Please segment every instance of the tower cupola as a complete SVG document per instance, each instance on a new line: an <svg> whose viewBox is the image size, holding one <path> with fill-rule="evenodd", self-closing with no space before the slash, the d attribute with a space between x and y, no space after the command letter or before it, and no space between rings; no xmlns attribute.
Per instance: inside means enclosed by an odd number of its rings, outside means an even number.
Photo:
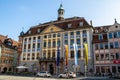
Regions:
<svg viewBox="0 0 120 80"><path fill-rule="evenodd" d="M64 18L64 9L61 3L60 6L58 10L58 20L63 20Z"/></svg>

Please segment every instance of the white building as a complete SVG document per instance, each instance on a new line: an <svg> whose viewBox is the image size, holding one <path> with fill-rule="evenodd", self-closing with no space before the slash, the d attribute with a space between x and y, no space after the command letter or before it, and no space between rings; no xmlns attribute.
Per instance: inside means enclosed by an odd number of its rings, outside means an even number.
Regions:
<svg viewBox="0 0 120 80"><path fill-rule="evenodd" d="M89 56L88 71L89 71L93 70L93 66L92 61L93 61L92 44L92 32L93 27L82 17L76 17L68 18L64 19L64 10L62 6L62 4L58 10L58 20L53 21L37 25L37 26L32 27L24 34L20 35L20 38L22 38L22 52L21 56L20 65L24 65L28 67L30 71L38 71L46 70L53 74L56 74L57 69L56 64L57 53L58 45L60 48L60 58L59 73L65 72L64 71L66 66L65 65L65 58L64 45L68 45L69 49L68 64L68 70L73 71L74 71L74 58L73 43L75 43L77 44L79 49L78 54L78 62L79 66L77 68L77 72L81 72L84 73L84 67L85 63L84 59L85 55L85 50L83 46L84 43L87 43L88 45Z"/></svg>

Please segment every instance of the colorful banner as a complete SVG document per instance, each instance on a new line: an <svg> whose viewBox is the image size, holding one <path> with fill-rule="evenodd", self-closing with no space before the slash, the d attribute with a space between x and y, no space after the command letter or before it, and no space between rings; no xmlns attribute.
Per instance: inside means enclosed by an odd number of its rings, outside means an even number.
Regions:
<svg viewBox="0 0 120 80"><path fill-rule="evenodd" d="M60 56L60 48L58 46L57 55L57 63L56 61L57 66L59 66Z"/></svg>
<svg viewBox="0 0 120 80"><path fill-rule="evenodd" d="M65 45L65 52L66 62L66 66L68 66L68 45Z"/></svg>
<svg viewBox="0 0 120 80"><path fill-rule="evenodd" d="M74 49L74 53L75 57L74 55L75 59L75 64L77 67L78 63L78 48L77 44L74 43L73 45Z"/></svg>
<svg viewBox="0 0 120 80"><path fill-rule="evenodd" d="M86 65L88 65L88 44L84 43L85 51L85 57Z"/></svg>

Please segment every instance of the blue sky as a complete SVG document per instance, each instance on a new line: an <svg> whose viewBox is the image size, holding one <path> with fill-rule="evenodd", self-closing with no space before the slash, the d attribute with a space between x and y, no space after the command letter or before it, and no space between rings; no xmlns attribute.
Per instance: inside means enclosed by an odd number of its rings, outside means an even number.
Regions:
<svg viewBox="0 0 120 80"><path fill-rule="evenodd" d="M24 27L24 32L25 32L32 26L38 25L40 23L48 22L52 20L52 21L57 19L57 11L60 5L61 1L61 0L0 0L0 34L4 35L8 35L9 37L13 39L18 40L18 37L21 31L22 31L22 27ZM97 26L110 25L114 23L114 19L116 18L119 24L120 22L120 0L62 0L63 8L64 6L65 12L65 18L67 18L75 16L83 17L89 22L91 19L93 22L93 26Z"/></svg>

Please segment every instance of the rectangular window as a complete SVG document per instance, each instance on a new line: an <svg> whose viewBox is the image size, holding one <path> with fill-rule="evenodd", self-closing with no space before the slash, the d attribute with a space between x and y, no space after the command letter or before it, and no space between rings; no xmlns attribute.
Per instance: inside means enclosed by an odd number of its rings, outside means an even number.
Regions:
<svg viewBox="0 0 120 80"><path fill-rule="evenodd" d="M79 22L79 26L83 26L83 22Z"/></svg>
<svg viewBox="0 0 120 80"><path fill-rule="evenodd" d="M99 40L103 40L103 35L101 34L99 34Z"/></svg>
<svg viewBox="0 0 120 80"><path fill-rule="evenodd" d="M58 40L57 44L59 47L61 43L60 40Z"/></svg>
<svg viewBox="0 0 120 80"><path fill-rule="evenodd" d="M105 49L108 49L108 43L105 43Z"/></svg>
<svg viewBox="0 0 120 80"><path fill-rule="evenodd" d="M99 54L97 54L95 55L96 61L99 61Z"/></svg>
<svg viewBox="0 0 120 80"><path fill-rule="evenodd" d="M83 43L87 43L87 38L83 38Z"/></svg>
<svg viewBox="0 0 120 80"><path fill-rule="evenodd" d="M47 35L45 35L44 38L47 38Z"/></svg>
<svg viewBox="0 0 120 80"><path fill-rule="evenodd" d="M29 38L29 41L31 41L31 38Z"/></svg>
<svg viewBox="0 0 120 80"><path fill-rule="evenodd" d="M100 49L98 48L98 44L95 44L95 50L96 50Z"/></svg>
<svg viewBox="0 0 120 80"><path fill-rule="evenodd" d="M111 41L110 46L110 48L113 49L113 43Z"/></svg>
<svg viewBox="0 0 120 80"><path fill-rule="evenodd" d="M56 55L54 51L52 54L52 59L55 59Z"/></svg>
<svg viewBox="0 0 120 80"><path fill-rule="evenodd" d="M64 44L68 45L68 40L65 40Z"/></svg>
<svg viewBox="0 0 120 80"><path fill-rule="evenodd" d="M24 46L24 49L26 49L26 43Z"/></svg>
<svg viewBox="0 0 120 80"><path fill-rule="evenodd" d="M118 71L120 74L120 66L118 66Z"/></svg>
<svg viewBox="0 0 120 80"><path fill-rule="evenodd" d="M57 37L60 37L62 35L59 33L58 32Z"/></svg>
<svg viewBox="0 0 120 80"><path fill-rule="evenodd" d="M114 48L119 48L119 43L118 42L114 42Z"/></svg>
<svg viewBox="0 0 120 80"><path fill-rule="evenodd" d="M40 29L37 29L37 32L40 33Z"/></svg>
<svg viewBox="0 0 120 80"><path fill-rule="evenodd" d="M33 37L33 40L37 39L35 38L37 37Z"/></svg>
<svg viewBox="0 0 120 80"><path fill-rule="evenodd" d="M96 50L100 49L98 48L98 44L95 44L95 50Z"/></svg>
<svg viewBox="0 0 120 80"><path fill-rule="evenodd" d="M53 41L53 47L56 47L56 41Z"/></svg>
<svg viewBox="0 0 120 80"><path fill-rule="evenodd" d="M68 33L65 33L64 36L66 39L68 37Z"/></svg>
<svg viewBox="0 0 120 80"><path fill-rule="evenodd" d="M40 36L38 36L38 39L40 39Z"/></svg>
<svg viewBox="0 0 120 80"><path fill-rule="evenodd" d="M109 59L114 60L115 59L115 55L113 54L111 54L111 58Z"/></svg>
<svg viewBox="0 0 120 80"><path fill-rule="evenodd" d="M28 45L28 49L30 49L31 45L29 43Z"/></svg>
<svg viewBox="0 0 120 80"><path fill-rule="evenodd" d="M116 73L116 66L112 66L112 72L115 73Z"/></svg>
<svg viewBox="0 0 120 80"><path fill-rule="evenodd" d="M105 60L109 60L109 54L105 54Z"/></svg>
<svg viewBox="0 0 120 80"><path fill-rule="evenodd" d="M100 66L96 66L96 73L99 73L100 71Z"/></svg>
<svg viewBox="0 0 120 80"><path fill-rule="evenodd" d="M80 35L80 31L76 31L76 35Z"/></svg>
<svg viewBox="0 0 120 80"><path fill-rule="evenodd" d="M31 34L31 31L28 31L28 34Z"/></svg>
<svg viewBox="0 0 120 80"><path fill-rule="evenodd" d="M105 66L101 66L101 72L104 73L105 73Z"/></svg>
<svg viewBox="0 0 120 80"><path fill-rule="evenodd" d="M48 59L50 59L51 54L49 50L48 55Z"/></svg>
<svg viewBox="0 0 120 80"><path fill-rule="evenodd" d="M25 38L25 41L27 41L27 38Z"/></svg>
<svg viewBox="0 0 120 80"><path fill-rule="evenodd" d="M51 41L48 42L48 47L51 47Z"/></svg>
<svg viewBox="0 0 120 80"><path fill-rule="evenodd" d="M48 38L51 38L51 35L48 35Z"/></svg>
<svg viewBox="0 0 120 80"><path fill-rule="evenodd" d="M35 48L35 44L33 44L33 48Z"/></svg>
<svg viewBox="0 0 120 80"><path fill-rule="evenodd" d="M77 39L77 44L80 44L80 39Z"/></svg>
<svg viewBox="0 0 120 80"><path fill-rule="evenodd" d="M73 25L69 23L68 26L68 28L71 28L72 26Z"/></svg>
<svg viewBox="0 0 120 80"><path fill-rule="evenodd" d="M104 60L104 54L100 54L101 56L101 60Z"/></svg>
<svg viewBox="0 0 120 80"><path fill-rule="evenodd" d="M83 30L83 38L87 37L87 31L85 30Z"/></svg>
<svg viewBox="0 0 120 80"><path fill-rule="evenodd" d="M116 59L119 60L119 53L116 53Z"/></svg>
<svg viewBox="0 0 120 80"><path fill-rule="evenodd" d="M71 58L74 58L74 51L71 51Z"/></svg>
<svg viewBox="0 0 120 80"><path fill-rule="evenodd" d="M74 39L71 39L70 41L70 45L73 45L74 41Z"/></svg>
<svg viewBox="0 0 120 80"><path fill-rule="evenodd" d="M118 32L118 36L120 39L120 32Z"/></svg>
<svg viewBox="0 0 120 80"><path fill-rule="evenodd" d="M57 37L56 36L56 34L53 34L53 38Z"/></svg>
<svg viewBox="0 0 120 80"><path fill-rule="evenodd" d="M70 35L74 35L74 32L70 32Z"/></svg>
<svg viewBox="0 0 120 80"><path fill-rule="evenodd" d="M109 39L113 38L112 33L109 33Z"/></svg>
<svg viewBox="0 0 120 80"><path fill-rule="evenodd" d="M103 44L100 44L100 49L104 49L104 48Z"/></svg>
<svg viewBox="0 0 120 80"><path fill-rule="evenodd" d="M46 59L46 53L43 53L43 58Z"/></svg>
<svg viewBox="0 0 120 80"><path fill-rule="evenodd" d="M36 59L39 59L39 53L37 53L37 55Z"/></svg>
<svg viewBox="0 0 120 80"><path fill-rule="evenodd" d="M40 48L40 43L38 43L37 46L37 48Z"/></svg>
<svg viewBox="0 0 120 80"><path fill-rule="evenodd" d="M44 42L44 47L46 47L46 42Z"/></svg>
<svg viewBox="0 0 120 80"><path fill-rule="evenodd" d="M117 36L117 32L114 32L114 38L115 38L119 37Z"/></svg>

